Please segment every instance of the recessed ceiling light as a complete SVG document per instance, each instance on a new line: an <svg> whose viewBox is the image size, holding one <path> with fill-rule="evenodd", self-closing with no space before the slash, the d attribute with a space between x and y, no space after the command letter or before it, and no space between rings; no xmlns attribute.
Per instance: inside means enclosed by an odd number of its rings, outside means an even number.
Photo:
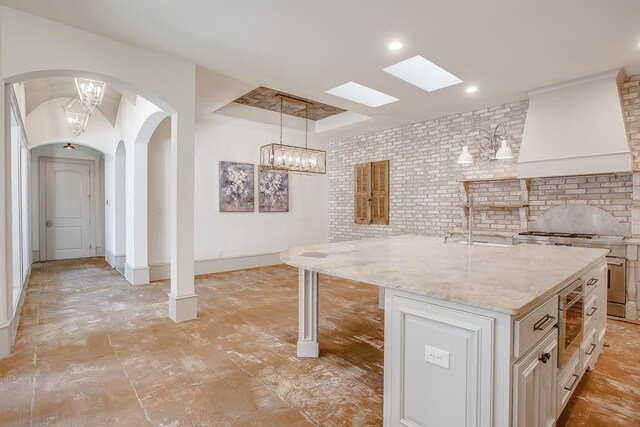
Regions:
<svg viewBox="0 0 640 427"><path fill-rule="evenodd" d="M391 50L398 50L402 48L402 43L397 41L393 41L395 42L390 43L388 47Z"/></svg>
<svg viewBox="0 0 640 427"><path fill-rule="evenodd" d="M371 107L376 107L398 101L398 99L389 95L351 81L326 91L326 93L359 103Z"/></svg>
<svg viewBox="0 0 640 427"><path fill-rule="evenodd" d="M478 88L474 86L470 86L466 88L466 92L469 93L473 93L478 91Z"/></svg>
<svg viewBox="0 0 640 427"><path fill-rule="evenodd" d="M464 81L421 56L416 56L383 69L384 71L427 91L433 91L463 82Z"/></svg>

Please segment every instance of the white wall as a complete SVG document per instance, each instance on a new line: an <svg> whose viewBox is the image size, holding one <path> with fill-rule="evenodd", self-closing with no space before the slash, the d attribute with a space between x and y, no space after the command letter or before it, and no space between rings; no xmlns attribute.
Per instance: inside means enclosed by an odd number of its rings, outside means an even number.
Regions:
<svg viewBox="0 0 640 427"><path fill-rule="evenodd" d="M256 210L251 213L219 213L218 186L220 161L231 161L257 164L259 160L259 146L279 140L279 127L251 121L213 114L209 120L196 121L195 160L195 254L196 262L225 258L277 253L294 245L327 242L327 179L325 175L309 176L290 173L290 213L257 213L257 184L258 170L256 165ZM170 131L168 121L164 121L153 135L149 147L149 197L148 201L149 229L149 262L150 266L168 263L168 223L166 212L168 205L166 190ZM285 128L284 144L304 145L304 132ZM315 143L311 134L309 145L316 148L323 148Z"/></svg>
<svg viewBox="0 0 640 427"><path fill-rule="evenodd" d="M36 147L31 150L31 199L32 249L34 252L34 261L38 261L40 240L39 236L41 220L40 218L39 195L40 188L39 171L39 162L41 157L48 157L74 159L91 160L95 162L96 177L94 179L94 195L95 193L93 208L96 213L96 225L95 229L96 235L96 248L101 256L105 246L104 241L105 219L103 207L105 203L104 180L103 154L98 151L88 147L76 145L76 150L66 150L61 147L65 144L59 143Z"/></svg>
<svg viewBox="0 0 640 427"><path fill-rule="evenodd" d="M279 127L235 118L213 115L209 121L196 121L195 208L196 240L195 245L196 259L217 258L222 251L223 257L278 252L294 245L325 242L327 238L327 176L308 176L290 173L290 211L286 213L257 213L257 167L256 172L256 211L251 213L219 213L219 161L247 162L257 164L259 160L259 147L279 140ZM304 145L304 132L285 129L284 144ZM314 143L314 138L310 135L310 147L323 148Z"/></svg>
<svg viewBox="0 0 640 427"><path fill-rule="evenodd" d="M148 253L149 265L168 263L170 255L168 239L170 230L169 213L170 208L168 191L170 175L169 170L170 166L171 122L169 117L162 121L153 134L148 145L148 206L147 212L148 218ZM198 230L196 225L196 235Z"/></svg>
<svg viewBox="0 0 640 427"><path fill-rule="evenodd" d="M126 169L126 157L127 151L125 141L120 141L117 145L115 156L105 156L105 251L106 261L113 267L123 271L126 258L126 194L127 190Z"/></svg>

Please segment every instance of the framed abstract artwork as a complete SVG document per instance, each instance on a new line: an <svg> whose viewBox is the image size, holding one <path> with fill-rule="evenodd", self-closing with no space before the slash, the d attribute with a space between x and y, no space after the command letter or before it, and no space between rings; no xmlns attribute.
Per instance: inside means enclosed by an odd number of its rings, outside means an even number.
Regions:
<svg viewBox="0 0 640 427"><path fill-rule="evenodd" d="M254 165L252 164L229 162L221 161L219 165L219 204L220 212L254 212Z"/></svg>
<svg viewBox="0 0 640 427"><path fill-rule="evenodd" d="M288 171L274 170L266 168L260 168L259 173L259 212L289 212L289 192Z"/></svg>

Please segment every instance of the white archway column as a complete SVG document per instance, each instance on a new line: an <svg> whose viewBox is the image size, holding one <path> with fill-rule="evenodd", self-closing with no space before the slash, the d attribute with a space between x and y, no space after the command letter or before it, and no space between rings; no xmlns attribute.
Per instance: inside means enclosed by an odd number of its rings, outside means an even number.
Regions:
<svg viewBox="0 0 640 427"><path fill-rule="evenodd" d="M10 109L7 108L8 98L5 94L5 89L4 80L0 79L0 124L0 140L2 143L2 149L0 149L0 358L8 356L10 354L13 341L11 324L12 303L11 271L8 267L10 264L10 258L12 252L8 236L8 232L10 225L9 217L7 214L7 205L6 200L10 193L8 190L11 181L7 179L8 172L7 162L10 157L8 154L10 147L10 126L8 126Z"/></svg>
<svg viewBox="0 0 640 427"><path fill-rule="evenodd" d="M149 274L147 244L147 167L148 149L147 144L133 143L127 147L126 162L126 245L125 277L133 285L149 283Z"/></svg>
<svg viewBox="0 0 640 427"><path fill-rule="evenodd" d="M113 173L113 198L114 202L113 211L113 222L114 228L113 232L114 242L113 248L114 254L114 266L118 269L123 269L126 262L126 194L126 148L124 142L121 141L118 145L114 158Z"/></svg>
<svg viewBox="0 0 640 427"><path fill-rule="evenodd" d="M194 136L194 115L181 116L174 114L171 120L170 214L171 290L169 294L169 317L176 322L180 322L197 318L197 297L194 291Z"/></svg>

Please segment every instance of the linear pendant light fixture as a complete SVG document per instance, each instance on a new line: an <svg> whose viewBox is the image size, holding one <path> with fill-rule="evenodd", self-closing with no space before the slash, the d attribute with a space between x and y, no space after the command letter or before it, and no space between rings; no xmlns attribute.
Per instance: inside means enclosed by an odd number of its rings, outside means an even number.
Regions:
<svg viewBox="0 0 640 427"><path fill-rule="evenodd" d="M326 151L308 148L308 110L309 102L279 94L275 96L280 99L280 142L261 146L260 151L260 166L270 169L291 171L295 173L310 174L326 174ZM283 144L283 101L304 105L305 109L305 147L292 146Z"/></svg>

